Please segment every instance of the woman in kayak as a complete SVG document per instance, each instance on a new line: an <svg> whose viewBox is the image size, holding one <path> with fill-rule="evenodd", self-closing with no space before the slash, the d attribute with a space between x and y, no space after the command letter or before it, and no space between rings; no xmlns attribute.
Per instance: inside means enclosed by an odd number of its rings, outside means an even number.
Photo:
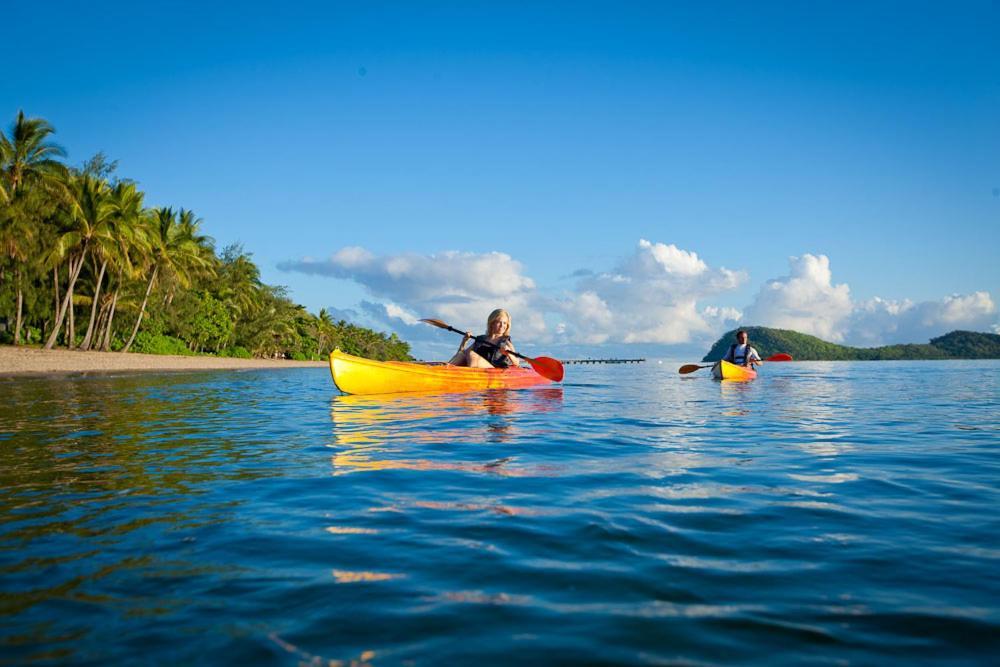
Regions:
<svg viewBox="0 0 1000 667"><path fill-rule="evenodd" d="M518 365L516 361L509 353L515 351L509 337L510 323L510 317L506 310L496 309L488 317L485 335L474 337L470 332L466 332L456 354L448 363L452 365L480 368L505 368ZM474 343L466 350L466 345L471 339Z"/></svg>

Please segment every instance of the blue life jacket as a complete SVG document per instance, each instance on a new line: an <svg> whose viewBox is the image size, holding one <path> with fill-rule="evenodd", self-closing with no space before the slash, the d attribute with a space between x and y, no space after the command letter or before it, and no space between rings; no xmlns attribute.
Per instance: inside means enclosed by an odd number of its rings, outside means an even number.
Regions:
<svg viewBox="0 0 1000 667"><path fill-rule="evenodd" d="M487 336L476 336L474 345L470 349L497 368L505 368L510 367L513 363L510 358L501 351L500 345L510 340L510 336L503 336L494 343L487 341Z"/></svg>

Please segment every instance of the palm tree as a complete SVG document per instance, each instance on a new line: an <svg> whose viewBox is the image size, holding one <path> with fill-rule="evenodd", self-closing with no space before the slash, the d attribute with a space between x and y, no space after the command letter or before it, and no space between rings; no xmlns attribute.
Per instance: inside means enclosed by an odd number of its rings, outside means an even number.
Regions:
<svg viewBox="0 0 1000 667"><path fill-rule="evenodd" d="M65 194L66 167L56 158L65 157L65 151L47 138L56 130L41 118L26 118L22 110L17 117L8 134L0 133L0 204L4 205L0 221L0 251L15 264L16 311L15 344L20 344L23 306L23 276L25 264L29 261L28 249L35 236L34 229L43 217L47 199L62 198Z"/></svg>
<svg viewBox="0 0 1000 667"><path fill-rule="evenodd" d="M148 235L150 249L145 270L150 271L145 293L133 330L123 350L127 353L133 343L141 325L151 291L160 276L182 287L190 286L192 279L197 273L211 268L210 238L199 234L201 220L196 218L193 213L182 209L179 215L169 208L160 208L154 210L149 226Z"/></svg>
<svg viewBox="0 0 1000 667"><path fill-rule="evenodd" d="M142 208L143 193L135 190L134 186L130 189L124 189L116 199L116 214L118 218L118 235L119 247L114 257L116 271L114 292L110 302L103 338L100 346L103 351L110 351L113 322L122 289L127 279L135 278L141 275L139 269L151 254L152 248L149 235L152 229L152 211Z"/></svg>
<svg viewBox="0 0 1000 667"><path fill-rule="evenodd" d="M333 321L326 309L320 309L319 313L316 319L316 335L318 346L318 352L321 357L325 354L325 347L328 340L328 333L334 326Z"/></svg>
<svg viewBox="0 0 1000 667"><path fill-rule="evenodd" d="M16 294L16 312L14 344L19 345L21 341L21 335L23 308L23 267L29 260L35 235L34 226L23 205L25 197L18 197L13 203L5 204L0 213L0 256L11 260L14 265L14 279Z"/></svg>
<svg viewBox="0 0 1000 667"><path fill-rule="evenodd" d="M252 321L265 302L259 268L254 264L249 254L245 252L240 244L233 244L223 250L219 271L216 292L225 305L235 324L233 334L242 329L241 324ZM226 344L237 343L234 339Z"/></svg>
<svg viewBox="0 0 1000 667"><path fill-rule="evenodd" d="M55 319L55 323L45 345L45 349L52 349L68 312L72 308L74 287L92 245L103 246L110 242L112 235L111 223L114 213L107 183L86 175L72 177L70 185L70 205L65 217L66 229L58 238L49 256L50 263L55 264L68 260L68 281L67 290ZM68 348L74 346L74 333L71 325L67 339Z"/></svg>
<svg viewBox="0 0 1000 667"><path fill-rule="evenodd" d="M119 182L109 193L108 199L111 213L106 222L110 233L97 235L91 249L91 257L96 269L99 264L88 327L79 349L86 350L90 349L94 333L102 284L109 262L116 271L119 278L130 266L129 250L138 235L137 228L143 217L143 195L132 182Z"/></svg>
<svg viewBox="0 0 1000 667"><path fill-rule="evenodd" d="M47 138L56 131L48 122L40 118L26 118L23 111L19 111L17 118L10 130L10 137L0 132L0 164L6 177L4 197L11 200L22 186L39 185L61 191L65 182L66 168L57 158L65 157L64 149Z"/></svg>

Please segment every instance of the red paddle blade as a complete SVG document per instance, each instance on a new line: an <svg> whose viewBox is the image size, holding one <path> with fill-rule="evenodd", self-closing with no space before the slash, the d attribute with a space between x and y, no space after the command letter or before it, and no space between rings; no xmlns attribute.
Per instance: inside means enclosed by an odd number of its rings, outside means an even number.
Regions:
<svg viewBox="0 0 1000 667"><path fill-rule="evenodd" d="M555 382L561 382L564 376L564 371L562 363L553 358L545 357L536 357L528 360L533 369L540 375Z"/></svg>
<svg viewBox="0 0 1000 667"><path fill-rule="evenodd" d="M678 372L681 374L688 374L696 371L702 368L705 368L706 366L694 364L687 364L679 368Z"/></svg>
<svg viewBox="0 0 1000 667"><path fill-rule="evenodd" d="M792 361L793 359L791 355L786 353L779 353L768 357L765 361L769 362L784 361Z"/></svg>

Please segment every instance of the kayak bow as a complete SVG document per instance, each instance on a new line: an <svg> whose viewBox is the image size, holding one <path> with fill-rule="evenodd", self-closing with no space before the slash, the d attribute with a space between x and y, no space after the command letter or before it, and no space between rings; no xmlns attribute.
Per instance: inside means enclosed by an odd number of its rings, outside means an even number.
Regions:
<svg viewBox="0 0 1000 667"><path fill-rule="evenodd" d="M331 373L335 384L343 392L349 394L379 394L413 392L425 392L448 393L504 388L521 388L552 382L531 369L515 367L504 369L497 368L487 369L453 366L444 364L434 365L409 362L371 360L347 354L337 349L330 354Z"/></svg>
<svg viewBox="0 0 1000 667"><path fill-rule="evenodd" d="M724 360L721 360L712 367L712 375L714 379L725 380L733 380L746 381L755 379L758 373L752 368L734 364Z"/></svg>

